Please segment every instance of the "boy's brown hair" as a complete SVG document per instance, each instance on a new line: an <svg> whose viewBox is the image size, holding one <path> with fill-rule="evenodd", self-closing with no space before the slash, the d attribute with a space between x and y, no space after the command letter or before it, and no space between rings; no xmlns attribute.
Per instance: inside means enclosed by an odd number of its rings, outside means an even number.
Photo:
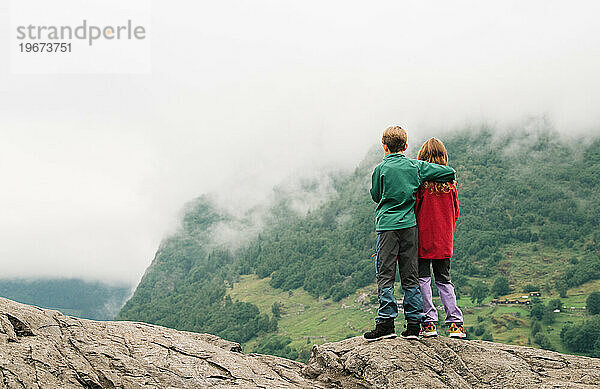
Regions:
<svg viewBox="0 0 600 389"><path fill-rule="evenodd" d="M446 148L441 141L435 138L431 138L423 144L418 153L417 159L436 164L447 166L448 164L448 157ZM424 182L422 186L425 188L430 188L431 192L436 194L441 193L449 193L456 182L447 182L443 183L439 182Z"/></svg>
<svg viewBox="0 0 600 389"><path fill-rule="evenodd" d="M406 147L407 141L407 135L406 131L399 126L390 126L384 130L382 138L382 143L386 145L390 151L390 152L395 153L404 151Z"/></svg>

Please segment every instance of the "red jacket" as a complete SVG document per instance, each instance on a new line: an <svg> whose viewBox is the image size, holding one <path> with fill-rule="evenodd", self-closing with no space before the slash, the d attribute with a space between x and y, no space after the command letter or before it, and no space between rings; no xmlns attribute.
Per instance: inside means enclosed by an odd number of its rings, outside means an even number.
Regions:
<svg viewBox="0 0 600 389"><path fill-rule="evenodd" d="M455 224L459 216L459 202L456 187L452 184L450 193L432 193L430 188L425 189L421 187L417 190L415 210L418 230L419 250L419 258L430 259L442 259L451 258L453 254L453 244Z"/></svg>

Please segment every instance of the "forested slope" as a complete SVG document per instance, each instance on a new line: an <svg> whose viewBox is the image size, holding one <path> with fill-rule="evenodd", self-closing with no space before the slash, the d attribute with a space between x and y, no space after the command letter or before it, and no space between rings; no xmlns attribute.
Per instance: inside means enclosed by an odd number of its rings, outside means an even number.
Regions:
<svg viewBox="0 0 600 389"><path fill-rule="evenodd" d="M239 342L247 341L260 332L276 331L277 323L266 315L262 315L255 305L225 298L226 287L224 281L235 276L229 273L234 259L231 252L214 244L211 235L220 223L230 221L232 217L224 212L217 210L207 197L201 197L188 204L180 231L163 241L151 265L147 270L133 296L125 305L116 319L142 321L182 330L211 333Z"/></svg>
<svg viewBox="0 0 600 389"><path fill-rule="evenodd" d="M374 206L368 194L372 169L381 159L382 151L374 147L353 172L331 174L331 184L334 190L322 195L325 201L305 214L295 212L289 198L282 196L269 208L263 229L238 249L230 250L228 245L215 243L216 226L234 218L215 206L204 196L189 206L180 231L164 241L132 298L119 314L118 319L139 320L185 330L213 333L228 339L244 342L260 334L277 331L277 315L259 311L256 305L234 301L226 296L226 289L245 274L256 274L259 278L270 277L270 286L282 290L304 289L314 297L322 297L337 301L374 282L374 266L370 258L375 246ZM599 138L566 139L551 131L516 131L499 134L482 128L445 134L442 138L449 152L450 164L457 169L461 214L457 227L452 274L460 295L482 294L480 301L490 294L500 294L532 288L557 293L600 277L599 241L600 199L600 142ZM498 278L506 284L503 288L495 286ZM245 224L237 220L240 229Z"/></svg>
<svg viewBox="0 0 600 389"><path fill-rule="evenodd" d="M448 135L443 139L449 151L450 163L458 172L461 215L457 224L454 261L459 287L469 290L470 286L461 276L492 276L503 273L514 283L524 283L532 275L511 271L511 257L498 248L517 243L534 243L540 248L561 250L568 249L585 255L575 267L565 258L556 258L553 274L535 274L537 283L565 282L571 287L600 276L597 251L600 234L598 227L600 216L600 140L584 143L562 140L555 133L521 134L517 132L495 137L492 132L483 130L478 132L466 131ZM370 258L375 242L373 216L374 206L368 194L372 166L382 158L379 150L371 152L365 161L349 176L339 180L336 193L327 203L304 218L295 218L282 224L270 226L239 255L239 273L254 272L260 277L272 276L271 286L287 290L301 286L315 296L329 297L338 300L373 281L373 268Z"/></svg>

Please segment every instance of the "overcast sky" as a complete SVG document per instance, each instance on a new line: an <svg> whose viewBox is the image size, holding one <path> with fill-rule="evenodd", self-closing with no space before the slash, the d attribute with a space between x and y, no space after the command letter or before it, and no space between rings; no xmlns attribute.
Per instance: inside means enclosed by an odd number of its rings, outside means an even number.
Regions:
<svg viewBox="0 0 600 389"><path fill-rule="evenodd" d="M203 193L216 192L226 201L244 205L261 200L273 185L293 173L356 165L388 124L397 123L408 129L409 139L481 121L500 126L531 116L547 115L564 133L600 132L600 30L598 1L444 1L436 2L376 1L153 1L150 34L152 49L152 74L141 75L10 75L5 48L0 51L0 276L67 276L135 284L148 266L162 237L175 227L182 204ZM0 45L7 46L7 10L0 8Z"/></svg>

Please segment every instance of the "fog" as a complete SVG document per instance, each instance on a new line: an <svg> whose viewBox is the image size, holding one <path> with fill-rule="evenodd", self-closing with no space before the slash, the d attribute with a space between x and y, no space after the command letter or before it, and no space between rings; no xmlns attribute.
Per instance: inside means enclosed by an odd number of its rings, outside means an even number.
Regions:
<svg viewBox="0 0 600 389"><path fill-rule="evenodd" d="M139 280L163 237L176 228L179 212L186 202L204 193L212 193L224 205L246 209L270 197L273 186L293 176L356 166L388 124L401 124L412 139L479 123L508 127L528 117L546 117L562 134L600 133L600 46L599 3L595 1L506 1L498 2L464 1L444 2L260 1L152 1L153 21L148 33L152 46L152 73L143 75L11 75L5 48L0 53L0 262L3 277L71 277L134 284ZM0 47L8 45L7 11L0 8Z"/></svg>

